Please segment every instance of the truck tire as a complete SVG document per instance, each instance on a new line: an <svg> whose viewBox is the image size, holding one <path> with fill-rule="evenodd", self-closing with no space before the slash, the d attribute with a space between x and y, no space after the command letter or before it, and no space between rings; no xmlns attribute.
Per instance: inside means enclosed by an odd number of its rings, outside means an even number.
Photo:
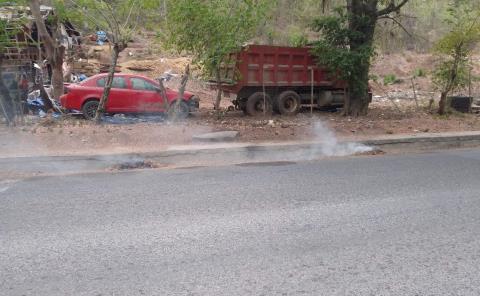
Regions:
<svg viewBox="0 0 480 296"><path fill-rule="evenodd" d="M89 101L88 101L83 105L82 110L84 118L88 120L92 120L94 119L99 105L99 101L97 100L91 100Z"/></svg>
<svg viewBox="0 0 480 296"><path fill-rule="evenodd" d="M272 102L271 97L267 94L263 95L265 94L262 92L256 92L249 97L247 101L246 108L247 114L253 116L261 116L265 114L267 115L271 115L272 113ZM265 107L264 104L264 100L265 102Z"/></svg>
<svg viewBox="0 0 480 296"><path fill-rule="evenodd" d="M284 91L277 97L276 101L276 105L280 114L290 116L296 115L299 111L301 107L301 99L299 95L295 92L293 91Z"/></svg>

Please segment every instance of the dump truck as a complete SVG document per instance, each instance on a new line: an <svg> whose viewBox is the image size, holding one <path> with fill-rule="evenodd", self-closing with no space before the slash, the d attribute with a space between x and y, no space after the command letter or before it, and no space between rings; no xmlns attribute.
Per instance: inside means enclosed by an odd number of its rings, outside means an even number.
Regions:
<svg viewBox="0 0 480 296"><path fill-rule="evenodd" d="M250 115L258 115L272 112L272 110L284 115L295 115L302 107L319 108L327 108L343 106L345 99L346 83L330 73L325 69L317 65L315 58L311 53L311 47L291 47L260 45L249 45L243 47L238 51L227 56L220 68L220 84L218 79L210 81L214 88L220 88L228 98L232 94L236 95L232 101L236 108Z"/></svg>

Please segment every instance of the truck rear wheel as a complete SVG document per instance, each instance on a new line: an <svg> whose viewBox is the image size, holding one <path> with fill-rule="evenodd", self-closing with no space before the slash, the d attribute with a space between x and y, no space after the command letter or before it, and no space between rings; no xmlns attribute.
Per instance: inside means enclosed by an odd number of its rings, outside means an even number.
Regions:
<svg viewBox="0 0 480 296"><path fill-rule="evenodd" d="M271 97L267 94L262 93L264 92L256 92L249 97L247 101L246 108L247 114L253 116L260 116L265 114L267 115L271 115L272 111L272 104Z"/></svg>
<svg viewBox="0 0 480 296"><path fill-rule="evenodd" d="M291 116L295 115L299 112L301 105L301 99L299 95L295 92L293 91L284 91L278 96L276 101L276 105L280 114L285 115Z"/></svg>

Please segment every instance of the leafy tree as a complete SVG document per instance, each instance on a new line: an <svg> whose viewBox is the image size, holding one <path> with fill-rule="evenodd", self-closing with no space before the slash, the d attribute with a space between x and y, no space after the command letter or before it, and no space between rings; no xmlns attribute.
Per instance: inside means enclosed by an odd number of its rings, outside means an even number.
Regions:
<svg viewBox="0 0 480 296"><path fill-rule="evenodd" d="M112 47L112 53L110 67L103 93L99 103L95 118L95 121L100 122L106 106L112 85L115 72L120 52L126 48L134 33L141 29L138 24L145 25L146 20L151 21L156 21L156 8L160 5L159 1L153 0L144 0L140 1L132 0L76 0L67 0L70 2L77 14L81 14L88 25L90 29L100 29L106 32L109 42Z"/></svg>
<svg viewBox="0 0 480 296"><path fill-rule="evenodd" d="M434 45L434 52L439 55L440 61L436 67L433 74L433 81L441 93L438 113L442 115L447 112L448 104L448 94L466 86L469 79L469 58L475 46L480 40L480 10L472 10L467 0L456 0L450 4L449 13L449 17L445 20L452 29Z"/></svg>
<svg viewBox="0 0 480 296"><path fill-rule="evenodd" d="M44 18L41 13L39 0L29 0L29 4L30 10L35 22L38 31L39 39L43 44L44 50L45 48L46 57L52 69L52 75L51 79L53 90L52 95L57 101L64 92L63 65L66 49L62 42L62 38L61 25L62 15L55 13L47 20L51 26L48 29ZM54 4L63 4L59 1L54 1Z"/></svg>
<svg viewBox="0 0 480 296"><path fill-rule="evenodd" d="M410 0L346 0L346 8L342 7L335 10L336 14L318 18L313 25L314 30L322 33L322 38L315 43L314 52L318 58L319 64L323 65L348 83L348 94L344 109L344 115L358 116L366 114L370 100L368 93L368 84L371 59L374 54L374 47L373 47L375 28L378 20L382 18L392 18L391 14L396 13ZM321 1L325 4L327 0Z"/></svg>
<svg viewBox="0 0 480 296"><path fill-rule="evenodd" d="M221 92L219 86L222 82L220 67L230 52L238 50L242 45L253 37L260 23L264 21L267 9L271 1L265 0L170 0L168 4L168 11L166 24L165 39L167 47L175 49L180 52L186 52L194 55L194 62L198 63L205 76L215 75L218 90L215 105L215 109L219 110L221 98Z"/></svg>

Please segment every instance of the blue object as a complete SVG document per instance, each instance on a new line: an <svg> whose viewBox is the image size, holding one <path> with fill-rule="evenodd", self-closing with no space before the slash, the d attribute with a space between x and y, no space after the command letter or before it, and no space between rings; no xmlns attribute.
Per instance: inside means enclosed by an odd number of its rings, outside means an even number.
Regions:
<svg viewBox="0 0 480 296"><path fill-rule="evenodd" d="M87 76L85 74L81 74L77 77L79 78L79 82L80 82L87 79Z"/></svg>
<svg viewBox="0 0 480 296"><path fill-rule="evenodd" d="M35 114L40 114L40 112L45 112L45 104L42 98L40 97L33 99L27 99L27 105L28 109L32 111Z"/></svg>
<svg viewBox="0 0 480 296"><path fill-rule="evenodd" d="M166 118L167 117L163 114L153 115L132 115L116 114L118 115L110 116L105 115L102 117L102 121L106 123L113 124L134 124L138 123L159 122L165 122Z"/></svg>
<svg viewBox="0 0 480 296"><path fill-rule="evenodd" d="M96 32L97 38L97 43L98 45L102 45L106 42L107 38L107 36L106 32L102 31L98 31Z"/></svg>

